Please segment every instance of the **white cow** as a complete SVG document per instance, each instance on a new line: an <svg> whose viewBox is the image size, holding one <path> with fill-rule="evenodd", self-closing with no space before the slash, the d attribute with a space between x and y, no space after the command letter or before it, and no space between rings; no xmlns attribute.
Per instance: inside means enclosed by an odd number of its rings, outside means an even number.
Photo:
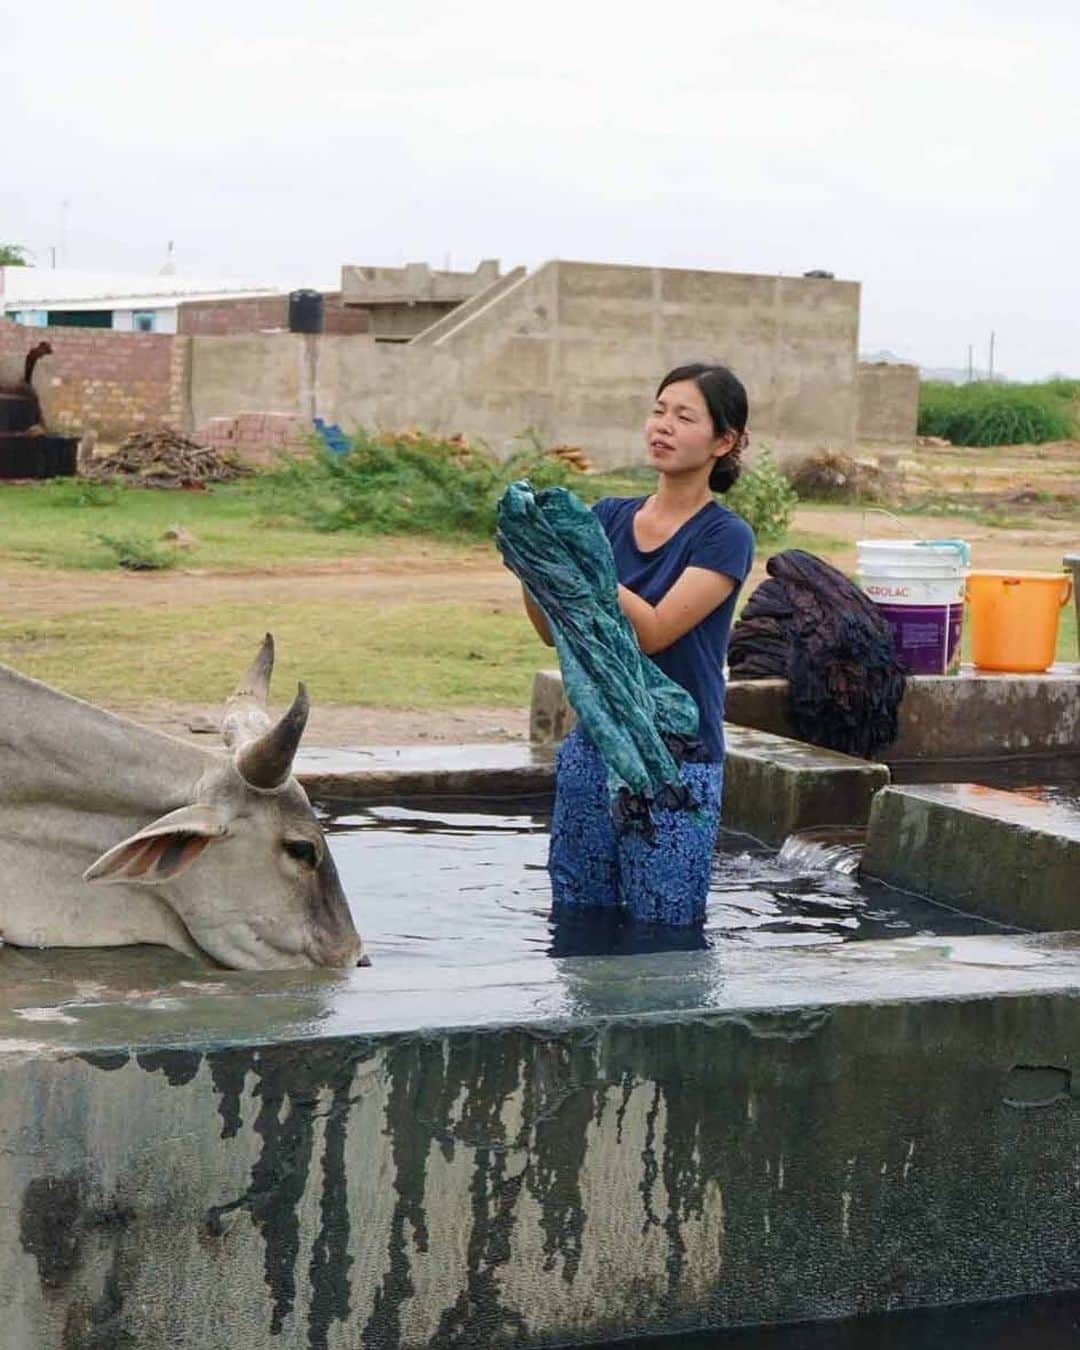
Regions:
<svg viewBox="0 0 1080 1350"><path fill-rule="evenodd" d="M279 723L273 724L265 708L275 649L268 634L254 663L226 706L222 735L231 753L200 748L118 717L0 666L0 939L16 946L98 947L138 943L159 944L236 969L367 965L323 832L290 768L310 709L304 685Z"/></svg>

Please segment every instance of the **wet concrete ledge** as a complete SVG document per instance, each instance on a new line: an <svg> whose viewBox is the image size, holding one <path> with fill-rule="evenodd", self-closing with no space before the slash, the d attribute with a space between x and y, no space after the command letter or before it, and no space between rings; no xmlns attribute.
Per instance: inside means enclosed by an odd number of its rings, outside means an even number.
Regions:
<svg viewBox="0 0 1080 1350"><path fill-rule="evenodd" d="M204 1350L317 1350L566 1345L681 1329L799 1321L1075 1288L1080 1278L1074 1219L1080 1097L1073 1060L1080 1033L1080 936L916 939L821 948L544 961L415 977L399 970L240 976L201 971L168 952L0 952L0 1179L10 1218L0 1229L0 1307L8 1345L45 1350L92 1350L105 1345L198 1345Z"/></svg>
<svg viewBox="0 0 1080 1350"><path fill-rule="evenodd" d="M823 825L861 825L866 823L874 794L890 780L888 770L883 766L744 727L728 727L726 733L723 825L778 846L794 830ZM338 800L373 801L422 797L474 797L503 800L552 792L554 777L554 750L552 746L478 745L457 747L385 747L302 751L297 761L297 777L312 796Z"/></svg>
<svg viewBox="0 0 1080 1350"><path fill-rule="evenodd" d="M1080 663L1058 663L1043 674L1029 675L980 672L966 665L958 676L911 676L900 708L898 741L881 756L889 764L919 760L980 758L1012 754L1030 755L1080 753ZM725 715L727 722L789 737L793 734L788 715L786 680L730 680L726 690ZM544 670L534 676L530 717L530 738L538 745L559 741L576 721L564 695L559 670Z"/></svg>
<svg viewBox="0 0 1080 1350"><path fill-rule="evenodd" d="M429 745L321 748L302 748L295 762L296 777L312 797L327 799L384 801L421 797L477 797L494 799L544 795L553 791L555 747L539 747L517 744L476 744L460 746Z"/></svg>
<svg viewBox="0 0 1080 1350"><path fill-rule="evenodd" d="M869 875L991 919L1029 929L1056 931L1080 927L1080 812L1019 793L964 783L943 785L892 787L878 795L873 805L862 869Z"/></svg>

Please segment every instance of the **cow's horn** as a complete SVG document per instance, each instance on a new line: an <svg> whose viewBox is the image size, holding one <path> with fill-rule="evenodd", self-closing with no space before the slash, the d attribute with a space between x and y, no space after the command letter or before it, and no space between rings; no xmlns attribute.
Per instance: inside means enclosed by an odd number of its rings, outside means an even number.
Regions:
<svg viewBox="0 0 1080 1350"><path fill-rule="evenodd" d="M222 736L226 746L234 750L260 736L270 728L271 721L266 708L275 654L274 641L271 633L266 633L256 657L227 702L222 722Z"/></svg>
<svg viewBox="0 0 1080 1350"><path fill-rule="evenodd" d="M257 738L242 745L236 752L236 766L247 783L255 788L269 790L281 786L290 775L293 760L308 718L310 703L305 686L301 682L292 705L277 724Z"/></svg>
<svg viewBox="0 0 1080 1350"><path fill-rule="evenodd" d="M270 632L266 633L255 658L234 692L234 696L247 695L254 697L265 704L269 695L269 686L275 659L275 648L273 636Z"/></svg>

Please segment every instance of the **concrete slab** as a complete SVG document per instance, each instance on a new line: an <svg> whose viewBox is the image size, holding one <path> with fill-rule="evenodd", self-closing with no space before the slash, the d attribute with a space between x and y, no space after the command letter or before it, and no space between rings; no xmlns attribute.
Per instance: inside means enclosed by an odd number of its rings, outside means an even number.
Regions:
<svg viewBox="0 0 1080 1350"><path fill-rule="evenodd" d="M1026 928L1053 931L1080 926L1080 811L1031 796L971 784L890 787L873 802L862 868L869 875L985 917Z"/></svg>
<svg viewBox="0 0 1080 1350"><path fill-rule="evenodd" d="M722 818L725 827L745 832L776 846L797 830L830 825L863 826L868 820L874 795L891 781L886 766L812 746L807 743L731 724L725 727L726 756Z"/></svg>
<svg viewBox="0 0 1080 1350"><path fill-rule="evenodd" d="M1042 674L1028 675L982 672L965 665L958 676L918 676L909 678L899 717L899 739L880 756L885 763L900 765L929 759L960 760L1022 754L1026 756L1080 754L1080 664L1061 662ZM726 689L725 722L791 737L792 730L787 708L786 680L731 680ZM559 670L538 671L534 679L530 719L530 739L538 745L560 740L577 720L563 693Z"/></svg>
<svg viewBox="0 0 1080 1350"><path fill-rule="evenodd" d="M1040 675L985 673L965 666L958 677L922 676L909 680L900 712L900 735L883 756L890 764L911 760L1043 754L1080 753L1080 665L1059 663Z"/></svg>
<svg viewBox="0 0 1080 1350"><path fill-rule="evenodd" d="M198 1345L203 1350L325 1350L568 1345L688 1328L788 1322L1076 1287L1078 1264L1074 1179L1080 1145L1075 1049L1080 1040L1080 935L1039 938L912 939L839 948L524 962L413 990L375 968L350 974L242 975L200 971L167 952L0 954L0 1182L11 1216L0 1228L0 1305L7 1344L39 1350L84 1350L103 1345Z"/></svg>
<svg viewBox="0 0 1080 1350"><path fill-rule="evenodd" d="M504 744L302 748L295 762L296 776L311 796L349 800L385 800L400 797L439 796L515 797L540 794L552 790L555 748Z"/></svg>
<svg viewBox="0 0 1080 1350"><path fill-rule="evenodd" d="M739 726L727 728L723 825L778 846L794 830L823 825L864 825L874 793L890 780L886 767ZM314 797L369 801L432 796L507 798L551 793L554 782L554 748L504 744L455 747L433 746L385 747L301 751L296 762L297 778Z"/></svg>

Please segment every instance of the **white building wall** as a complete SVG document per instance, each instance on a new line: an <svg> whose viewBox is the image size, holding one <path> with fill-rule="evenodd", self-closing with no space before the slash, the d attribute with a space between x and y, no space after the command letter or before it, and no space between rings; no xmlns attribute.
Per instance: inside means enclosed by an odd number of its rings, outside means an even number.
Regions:
<svg viewBox="0 0 1080 1350"><path fill-rule="evenodd" d="M130 309L114 309L112 328L118 331L138 331L135 321L135 315L148 314L153 315L153 327L144 331L171 334L176 333L178 310L176 306L171 307Z"/></svg>

